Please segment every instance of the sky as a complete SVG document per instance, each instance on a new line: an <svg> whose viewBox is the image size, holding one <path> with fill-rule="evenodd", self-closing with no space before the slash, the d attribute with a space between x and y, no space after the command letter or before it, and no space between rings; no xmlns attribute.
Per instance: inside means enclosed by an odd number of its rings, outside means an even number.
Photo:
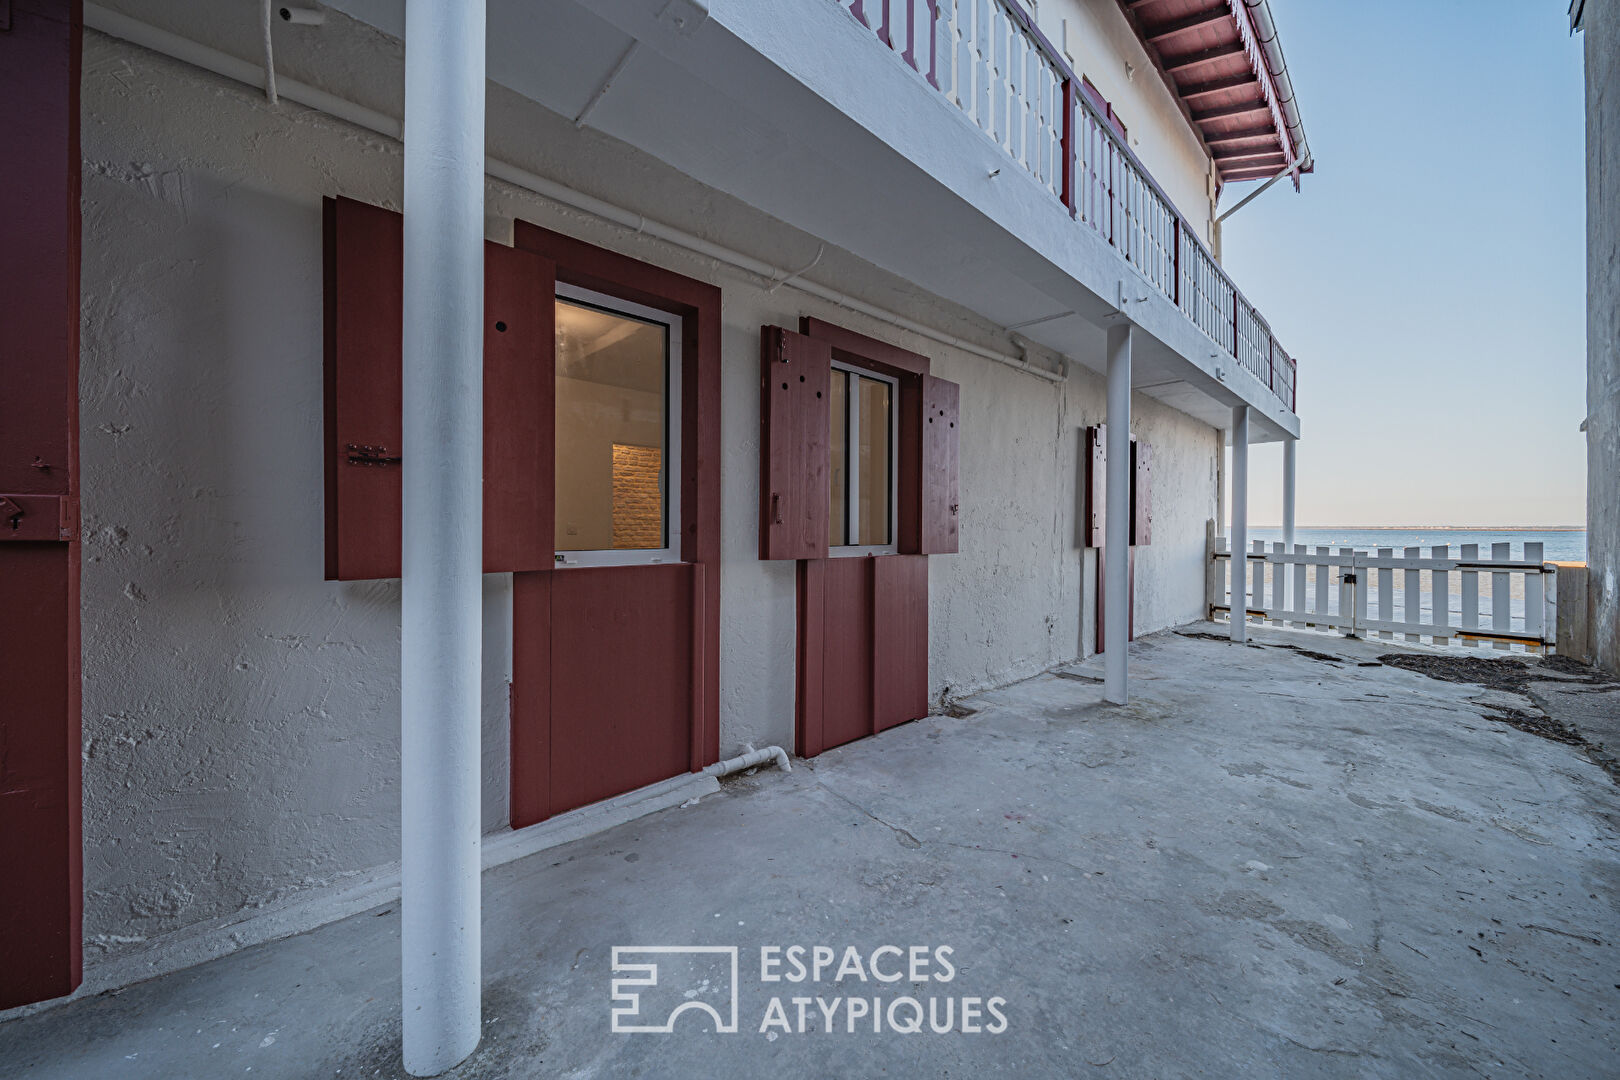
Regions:
<svg viewBox="0 0 1620 1080"><path fill-rule="evenodd" d="M1569 36L1566 0L1270 0L1317 166L1297 195L1284 180L1227 220L1223 228L1223 263L1299 363L1297 525L1583 525L1585 513L1585 242L1584 89L1580 36ZM1281 521L1281 444L1265 444L1250 450L1250 522L1273 526ZM1222 211L1258 186L1245 182L1222 193Z"/></svg>

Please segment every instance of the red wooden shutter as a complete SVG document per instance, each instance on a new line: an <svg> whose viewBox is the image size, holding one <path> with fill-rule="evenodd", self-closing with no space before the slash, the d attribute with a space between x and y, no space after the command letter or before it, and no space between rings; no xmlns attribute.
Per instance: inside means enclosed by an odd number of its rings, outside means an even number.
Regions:
<svg viewBox="0 0 1620 1080"><path fill-rule="evenodd" d="M1151 497L1152 447L1147 443L1139 440L1132 443L1132 473L1131 506L1132 511L1130 544L1134 546L1145 546L1151 544L1152 501Z"/></svg>
<svg viewBox="0 0 1620 1080"><path fill-rule="evenodd" d="M400 575L401 499L403 218L397 213L346 199L326 201L326 576L336 581L396 577ZM552 493L554 482L554 265L538 255L492 243L486 245L484 383L484 571L548 570L553 564Z"/></svg>
<svg viewBox="0 0 1620 1080"><path fill-rule="evenodd" d="M403 233L401 215L348 199L325 200L325 294L326 578L340 580L396 577L400 574L401 490L398 464L401 454Z"/></svg>
<svg viewBox="0 0 1620 1080"><path fill-rule="evenodd" d="M921 553L953 553L959 550L958 451L959 443L959 385L927 374L923 375L922 468Z"/></svg>
<svg viewBox="0 0 1620 1080"><path fill-rule="evenodd" d="M484 568L487 573L550 569L554 566L555 402L555 265L539 255L489 242L485 247L484 448Z"/></svg>
<svg viewBox="0 0 1620 1080"><path fill-rule="evenodd" d="M811 559L827 557L830 522L830 451L829 402L831 345L774 325L761 329L761 394L760 559Z"/></svg>

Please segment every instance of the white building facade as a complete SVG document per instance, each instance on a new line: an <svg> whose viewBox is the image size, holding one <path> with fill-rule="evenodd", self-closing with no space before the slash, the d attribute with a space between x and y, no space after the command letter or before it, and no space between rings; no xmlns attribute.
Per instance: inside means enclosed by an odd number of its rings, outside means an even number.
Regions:
<svg viewBox="0 0 1620 1080"><path fill-rule="evenodd" d="M773 744L807 755L1098 651L1111 621L1122 679L1125 637L1205 618L1209 538L1219 528L1222 449L1234 426L1254 440L1296 440L1295 364L1217 264L1216 201L1224 184L1309 171L1299 120L1258 42L1265 3L966 0L499 0L488 5L483 535L480 830L492 837ZM344 0L263 30L257 3L113 0L85 7L80 78L79 514L82 638L82 874L80 939L85 984L100 989L345 914L399 873L401 590L397 477L426 451L342 427L397 416L397 212L403 207L404 11L394 0ZM72 942L48 977L5 987L7 1006L65 993L79 978ZM1259 104L1184 95L1200 78ZM490 358L514 340L525 352L497 375ZM406 536L434 511L406 509Z"/></svg>

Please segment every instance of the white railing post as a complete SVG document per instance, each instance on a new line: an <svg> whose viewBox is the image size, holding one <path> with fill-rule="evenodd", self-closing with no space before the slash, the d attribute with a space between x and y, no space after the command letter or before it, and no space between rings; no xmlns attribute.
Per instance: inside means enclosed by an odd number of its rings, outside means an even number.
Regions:
<svg viewBox="0 0 1620 1080"><path fill-rule="evenodd" d="M1249 406L1239 405L1232 409L1232 437L1233 457L1232 480L1232 520L1229 534L1233 551L1232 560L1231 640L1241 642L1247 641L1247 574L1243 571L1248 549L1247 502L1249 440Z"/></svg>
<svg viewBox="0 0 1620 1080"><path fill-rule="evenodd" d="M1319 546L1314 550L1319 560L1314 564L1315 582L1315 613L1326 619L1330 614L1330 591L1331 565L1328 560L1331 556L1331 549L1325 546ZM1325 621L1314 624L1325 629L1331 628L1331 624Z"/></svg>
<svg viewBox="0 0 1620 1080"><path fill-rule="evenodd" d="M1477 569L1465 568L1460 571L1461 575L1460 585L1461 597L1460 628L1466 632L1477 632L1479 628L1479 573ZM1462 563L1477 563L1479 559L1479 544L1464 544L1460 546ZM1460 639L1463 644L1471 647L1477 644L1477 640L1465 636Z"/></svg>
<svg viewBox="0 0 1620 1080"><path fill-rule="evenodd" d="M1362 560L1358 552L1350 549L1354 565L1355 584L1354 595L1353 628L1356 636L1361 637L1365 635L1364 627L1368 620L1368 606L1370 587L1367 570L1361 564Z"/></svg>
<svg viewBox="0 0 1620 1080"><path fill-rule="evenodd" d="M1544 651L1550 654L1556 651L1558 620L1558 599L1559 589L1558 570L1556 565L1549 563L1545 566L1545 574L1543 579L1544 593L1543 637Z"/></svg>
<svg viewBox="0 0 1620 1080"><path fill-rule="evenodd" d="M1445 570L1437 568L1431 571L1431 621L1438 630L1444 630L1450 626L1449 597L1449 573ZM1431 557L1436 560L1450 560L1449 545L1439 545L1431 548ZM1449 643L1449 635L1438 632L1434 636L1434 645L1445 645Z"/></svg>
<svg viewBox="0 0 1620 1080"><path fill-rule="evenodd" d="M1254 602L1253 606L1263 612L1267 606L1265 582L1267 567L1265 541L1255 540L1252 544L1253 553L1259 557L1253 561L1251 570L1252 580L1251 592ZM1265 623L1265 615L1261 614L1261 626Z"/></svg>
<svg viewBox="0 0 1620 1080"><path fill-rule="evenodd" d="M1492 577L1492 630L1504 633L1511 632L1511 575L1507 572L1493 572ZM1493 543L1491 558L1492 562L1506 562L1511 560L1511 543L1505 542ZM1496 650L1506 650L1510 647L1507 642L1499 641L1492 643Z"/></svg>
<svg viewBox="0 0 1620 1080"><path fill-rule="evenodd" d="M1270 574L1272 581L1272 599L1274 610L1273 625L1286 625L1288 584L1290 576L1290 566L1273 558L1270 567ZM1287 546L1280 542L1274 542L1272 546L1272 554L1279 557L1287 554Z"/></svg>
<svg viewBox="0 0 1620 1080"><path fill-rule="evenodd" d="M1307 577L1307 564L1303 561L1307 553L1306 545L1292 545L1293 554L1301 560L1292 567L1293 581L1291 611L1296 617L1288 624L1297 627L1303 625L1298 617L1307 611L1307 597L1306 593Z"/></svg>
<svg viewBox="0 0 1620 1080"><path fill-rule="evenodd" d="M1409 567L1403 571L1403 620L1408 626L1416 628L1423 624L1421 602L1421 569ZM1404 557L1409 560L1422 560L1421 547L1411 546L1404 549ZM1415 630L1407 631L1405 640L1409 642L1420 642L1422 634Z"/></svg>
<svg viewBox="0 0 1620 1080"><path fill-rule="evenodd" d="M1393 620L1393 589L1394 579L1392 569L1386 566L1378 568L1378 621L1388 622ZM1384 548L1377 550L1377 557L1384 559L1393 558L1393 549ZM1378 637L1386 640L1393 639L1394 633L1386 629L1377 632Z"/></svg>
<svg viewBox="0 0 1620 1080"><path fill-rule="evenodd" d="M1338 604L1338 614L1340 621L1340 627L1348 637L1357 637L1356 618L1358 611L1362 572L1356 566L1356 552L1351 548L1340 548L1340 588ZM1347 622L1348 630L1343 629Z"/></svg>
<svg viewBox="0 0 1620 1080"><path fill-rule="evenodd" d="M1541 573L1532 570L1525 573L1525 621L1524 632L1527 637L1544 639L1544 579ZM1525 563L1542 563L1544 548L1541 542L1526 542L1523 546ZM1532 652L1536 646L1530 646Z"/></svg>

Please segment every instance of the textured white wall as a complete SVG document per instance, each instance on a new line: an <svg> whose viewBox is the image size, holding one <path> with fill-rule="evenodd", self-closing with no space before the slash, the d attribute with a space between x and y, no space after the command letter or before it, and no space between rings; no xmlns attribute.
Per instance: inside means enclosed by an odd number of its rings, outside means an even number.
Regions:
<svg viewBox="0 0 1620 1080"><path fill-rule="evenodd" d="M1620 673L1620 487L1615 480L1620 474L1620 0L1587 0L1584 17L1587 110L1588 270L1589 279L1587 337L1588 546L1593 650L1598 664Z"/></svg>
<svg viewBox="0 0 1620 1080"><path fill-rule="evenodd" d="M322 581L321 196L336 193L398 207L399 146L294 106L269 107L253 90L87 32L84 86L83 410L86 934L93 962L191 924L328 888L398 857L398 583L339 584ZM517 216L720 285L723 291L721 752L748 742L793 744L794 565L757 560L758 327L814 314L933 356L939 374L962 383L962 553L932 560L932 694L1012 681L1078 655L1090 603L1075 533L1079 428L1102 417L1101 380L1079 372L1062 388L944 347L594 219L493 182L486 201L492 239L506 240ZM491 135L505 158L789 264L811 240L624 147L492 90ZM1146 631L1201 614L1204 521L1214 514L1214 430L1139 396L1140 431L1157 446L1155 547L1138 557L1138 627ZM484 827L502 828L506 814L510 577L485 578ZM984 336L983 326L867 265L830 250L817 277L955 333Z"/></svg>

